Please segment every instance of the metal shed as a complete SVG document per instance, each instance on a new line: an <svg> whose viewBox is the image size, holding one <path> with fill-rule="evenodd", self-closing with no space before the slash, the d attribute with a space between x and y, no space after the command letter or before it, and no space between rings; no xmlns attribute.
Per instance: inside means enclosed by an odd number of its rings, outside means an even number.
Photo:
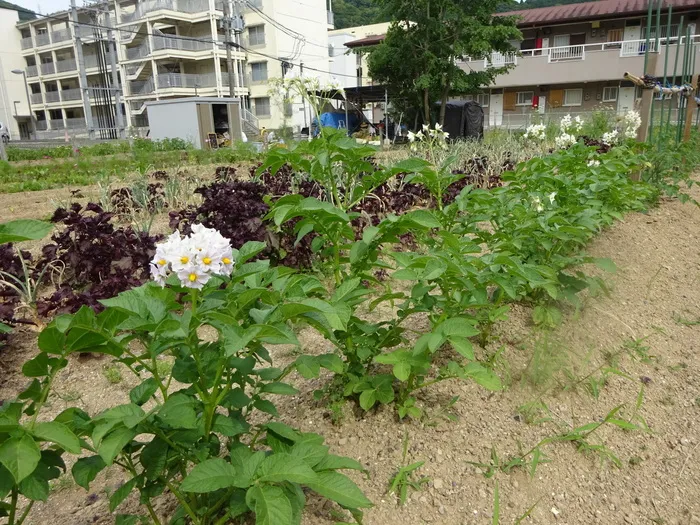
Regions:
<svg viewBox="0 0 700 525"><path fill-rule="evenodd" d="M204 97L188 97L146 102L150 129L150 138L157 140L179 138L190 142L198 149L210 148L217 149L227 133L231 142L242 140L241 116L239 99L230 98Z"/></svg>

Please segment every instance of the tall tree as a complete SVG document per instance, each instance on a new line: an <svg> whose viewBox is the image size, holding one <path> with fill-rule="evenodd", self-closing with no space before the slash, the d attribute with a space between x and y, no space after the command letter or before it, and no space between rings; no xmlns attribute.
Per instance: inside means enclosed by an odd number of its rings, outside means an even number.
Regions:
<svg viewBox="0 0 700 525"><path fill-rule="evenodd" d="M493 52L510 53L516 51L511 42L523 38L513 17L493 16L505 0L377 0L387 13L392 13L394 19L383 43L370 50L368 60L370 76L376 81L388 85L394 94L414 102L419 99L423 112L423 121L429 124L432 106L439 100L441 104L439 122L444 123L446 102L451 94L473 93L482 87L490 85L497 76L504 73L512 66L494 67L480 71L466 70L457 63L462 57L488 57ZM517 7L517 3L511 0L510 4Z"/></svg>

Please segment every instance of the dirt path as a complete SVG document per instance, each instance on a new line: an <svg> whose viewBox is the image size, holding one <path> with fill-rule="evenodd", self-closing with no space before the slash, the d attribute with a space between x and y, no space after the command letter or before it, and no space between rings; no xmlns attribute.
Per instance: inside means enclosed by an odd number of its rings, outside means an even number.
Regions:
<svg viewBox="0 0 700 525"><path fill-rule="evenodd" d="M295 397L280 399L278 404L286 422L325 435L333 453L360 459L368 469L371 477L353 476L376 506L366 513L365 525L492 524L496 481L500 489L500 524L512 524L534 505L531 514L521 523L582 525L595 524L700 525L700 324L691 325L700 319L700 208L667 200L647 215L634 214L604 233L589 247L591 255L613 258L619 271L606 279L613 289L609 297L589 298L580 312L571 312L562 327L550 338L536 337L529 323L530 311L516 305L509 320L499 328L499 340L490 351L505 347L496 363L509 387L502 393L491 394L469 383L443 383L424 390L419 403L428 408L424 422L397 423L390 408L357 417L347 405L342 426L332 426L328 409L313 402L312 393L321 383L297 382L302 392ZM572 443L552 443L540 448L548 463L540 464L532 478L523 469L485 479L482 469L467 462L488 462L493 448L503 459L576 426L601 421L614 407L622 406L619 418L640 423L642 417L651 431L626 431L605 425L589 437L590 444L603 445L621 462L619 468L598 453L577 451ZM107 512L108 495L124 478L114 471L99 477L89 495L69 482L59 484L48 503L38 505L27 523L60 525L114 522ZM76 402L92 414L127 398L131 380L111 385L101 371L106 360L74 360L60 381L52 412ZM410 448L405 463L426 462L417 473L431 479L419 492L409 491L410 500L400 508L395 496L385 494L389 481L402 462L402 441L407 434ZM328 525L343 519L331 507L311 498L304 525ZM32 336L27 334L2 356L3 362L16 371L31 354ZM26 382L15 374L0 374L0 399L7 398ZM452 396L461 397L451 410L458 419L452 423L442 416ZM625 376L608 373L605 384L600 380L606 369L615 369ZM643 401L638 410L634 408L643 385ZM307 351L322 351L309 340Z"/></svg>

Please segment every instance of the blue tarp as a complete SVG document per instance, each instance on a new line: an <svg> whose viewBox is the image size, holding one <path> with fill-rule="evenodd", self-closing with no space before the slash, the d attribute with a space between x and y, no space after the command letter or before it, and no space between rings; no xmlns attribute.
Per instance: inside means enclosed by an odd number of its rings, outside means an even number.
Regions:
<svg viewBox="0 0 700 525"><path fill-rule="evenodd" d="M346 116L349 121L349 127L347 122L345 113L326 112L326 113L321 114L320 118L321 126L326 127L332 127L337 129L342 128L348 129L351 133L359 129L360 123L360 118L354 113L350 113ZM317 121L315 118L312 124L314 128L317 128ZM314 136L318 133L315 130Z"/></svg>

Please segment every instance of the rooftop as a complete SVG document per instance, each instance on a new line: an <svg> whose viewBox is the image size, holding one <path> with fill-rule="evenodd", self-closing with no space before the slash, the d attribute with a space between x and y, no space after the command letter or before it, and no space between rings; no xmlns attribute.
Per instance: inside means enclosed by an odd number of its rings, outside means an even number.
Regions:
<svg viewBox="0 0 700 525"><path fill-rule="evenodd" d="M583 21L591 19L626 17L633 15L642 15L647 13L650 0L598 0L589 2L563 5L507 12L501 15L519 16L518 27L560 23L574 21ZM674 12L700 8L700 0L665 0L664 7L673 6Z"/></svg>
<svg viewBox="0 0 700 525"><path fill-rule="evenodd" d="M359 47L376 45L382 42L386 37L385 33L378 35L374 35L363 38L345 43L345 46L349 48L355 48Z"/></svg>
<svg viewBox="0 0 700 525"><path fill-rule="evenodd" d="M7 2L3 0L0 0L0 9L14 10L18 12L19 20L22 21L32 20L36 18L35 14L25 8L18 5Z"/></svg>

